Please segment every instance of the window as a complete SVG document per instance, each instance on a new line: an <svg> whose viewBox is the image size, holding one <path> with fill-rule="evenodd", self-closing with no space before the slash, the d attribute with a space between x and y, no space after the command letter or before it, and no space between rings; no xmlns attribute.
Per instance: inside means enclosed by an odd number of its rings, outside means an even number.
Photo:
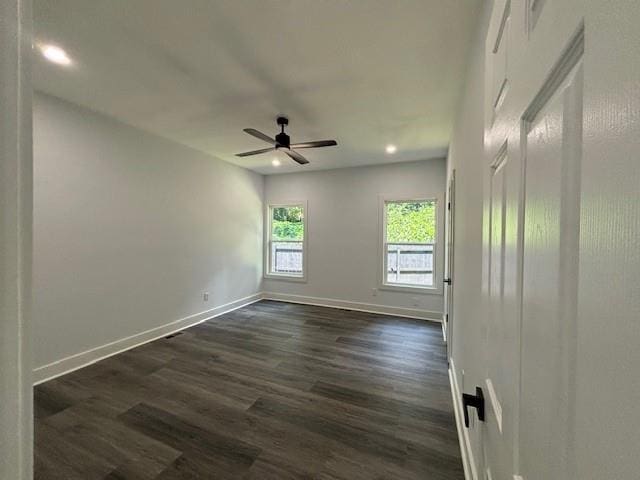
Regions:
<svg viewBox="0 0 640 480"><path fill-rule="evenodd" d="M269 226L268 224L267 275L281 277L291 277L303 279L305 275L305 239L306 231L305 212L306 208L303 203L282 205L270 205L268 212Z"/></svg>
<svg viewBox="0 0 640 480"><path fill-rule="evenodd" d="M433 288L435 275L434 268L436 229L436 200L407 200L393 201L384 201L383 217L383 264L383 285L393 286L423 288Z"/></svg>

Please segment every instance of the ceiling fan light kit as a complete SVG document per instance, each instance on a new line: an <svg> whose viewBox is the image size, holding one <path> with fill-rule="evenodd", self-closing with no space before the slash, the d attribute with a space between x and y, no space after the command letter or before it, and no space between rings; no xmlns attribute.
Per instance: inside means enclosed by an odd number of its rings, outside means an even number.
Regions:
<svg viewBox="0 0 640 480"><path fill-rule="evenodd" d="M301 165L308 164L308 160L293 149L308 148L315 148L331 146L337 146L336 140L326 140L306 142L294 144L290 144L290 137L284 131L289 122L288 118L283 116L278 116L276 121L282 130L273 138L253 128L245 128L243 131L272 145L268 148L235 154L239 157L245 157L274 151L281 150L296 162Z"/></svg>

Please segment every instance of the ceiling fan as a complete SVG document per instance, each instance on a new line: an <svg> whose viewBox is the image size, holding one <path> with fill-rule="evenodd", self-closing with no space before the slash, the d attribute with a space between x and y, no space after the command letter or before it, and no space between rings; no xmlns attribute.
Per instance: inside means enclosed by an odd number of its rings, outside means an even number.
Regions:
<svg viewBox="0 0 640 480"><path fill-rule="evenodd" d="M302 165L310 163L307 159L293 149L314 148L332 146L337 146L336 140L326 140L306 142L294 144L290 144L290 137L284 131L285 127L289 122L288 118L280 115L277 119L277 123L281 128L281 132L276 135L275 139L255 129L249 128L242 129L243 131L272 145L271 147L263 149L236 154L239 158L268 152L272 151L281 150L298 163Z"/></svg>

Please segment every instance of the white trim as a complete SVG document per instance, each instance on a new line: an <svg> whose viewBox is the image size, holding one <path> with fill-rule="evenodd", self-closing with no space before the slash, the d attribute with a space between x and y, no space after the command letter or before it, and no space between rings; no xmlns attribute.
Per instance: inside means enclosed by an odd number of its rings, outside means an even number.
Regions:
<svg viewBox="0 0 640 480"><path fill-rule="evenodd" d="M501 20L499 25L498 30L492 51L493 54L496 54L499 50L503 37L506 26L506 24L510 17L511 11L511 4L510 0L507 0L504 5Z"/></svg>
<svg viewBox="0 0 640 480"><path fill-rule="evenodd" d="M309 235L308 232L308 204L307 200L298 200L294 201L285 201L269 202L265 204L263 250L263 279L306 283L307 280L308 252L307 248ZM288 274L284 273L270 273L271 261L270 257L271 253L271 228L272 222L271 209L279 207L294 207L299 206L303 208L303 220L302 275Z"/></svg>
<svg viewBox="0 0 640 480"><path fill-rule="evenodd" d="M450 359L449 376L456 423L465 478L467 480L479 480L477 469L470 443L468 430L463 424L463 413L461 401L461 395L459 385L457 381L456 371L453 358Z"/></svg>
<svg viewBox="0 0 640 480"><path fill-rule="evenodd" d="M434 286L422 287L417 286L413 285L409 285L386 283L382 283L384 284L379 284L378 289L381 290L415 294L424 295L435 295L442 296L443 294L442 290ZM434 264L435 262L435 249L434 251ZM435 269L433 274L435 277ZM383 249L384 252L384 246Z"/></svg>
<svg viewBox="0 0 640 480"><path fill-rule="evenodd" d="M401 317L412 318L431 321L439 323L442 322L442 313L423 310L389 306L325 298L286 294L271 292L263 292L263 298L267 300L273 300L285 302L351 310L372 313L391 315Z"/></svg>
<svg viewBox="0 0 640 480"><path fill-rule="evenodd" d="M490 378L487 378L485 381L487 388L491 404L495 415L498 428L499 431L502 435L502 408L496 393L492 382Z"/></svg>
<svg viewBox="0 0 640 480"><path fill-rule="evenodd" d="M542 13L544 5L547 2L540 0L527 0L527 5L525 17L526 18L527 34L529 38L533 32Z"/></svg>
<svg viewBox="0 0 640 480"><path fill-rule="evenodd" d="M250 296L233 301L213 308L209 310L182 318L161 326L90 349L34 369L33 374L34 386L39 384L87 366L114 355L150 342L232 311L259 301L263 298L261 293L257 293Z"/></svg>
<svg viewBox="0 0 640 480"><path fill-rule="evenodd" d="M526 110L522 117L522 131L528 134L533 124L540 113L549 103L550 100L561 91L561 87L572 81L574 73L579 69L575 67L580 64L584 55L585 43L585 28L584 23L581 23L569 42L556 64L552 68L550 73L532 102Z"/></svg>
<svg viewBox="0 0 640 480"><path fill-rule="evenodd" d="M442 330L443 340L446 344L447 342L447 323L445 320L446 313L443 313L441 323L442 321Z"/></svg>
<svg viewBox="0 0 640 480"><path fill-rule="evenodd" d="M447 345L447 360L451 357L453 352L452 331L453 307L454 275L455 247L455 180L456 169L452 168L448 180L444 203L443 207L445 211L444 216L444 239L443 243L444 247L443 258L443 280L442 284L443 290L443 338ZM448 278L448 284L445 284L445 278Z"/></svg>
<svg viewBox="0 0 640 480"><path fill-rule="evenodd" d="M32 336L31 322L32 296L33 190L32 121L32 78L31 74L32 44L32 0L7 0L0 2L0 225L0 458L0 478L14 480L33 479L33 398L31 372Z"/></svg>

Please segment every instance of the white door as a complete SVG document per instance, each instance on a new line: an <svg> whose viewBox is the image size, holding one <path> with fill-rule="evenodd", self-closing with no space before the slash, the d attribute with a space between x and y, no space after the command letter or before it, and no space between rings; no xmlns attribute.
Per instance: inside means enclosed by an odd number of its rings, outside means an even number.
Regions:
<svg viewBox="0 0 640 480"><path fill-rule="evenodd" d="M517 424L515 408L519 382L517 337L519 325L518 278L519 268L518 259L519 249L522 166L521 158L517 153L517 145L502 129L496 137L498 141L487 150L486 166L485 223L485 270L484 274L486 318L485 359L486 373L482 386L485 403L485 420L482 426L482 454L483 466L479 468L481 478L496 479L511 478L514 471L514 457L516 453ZM508 1L496 1L486 42L487 57L486 82L485 87L488 133L500 127L500 116L510 99L509 94L513 86L508 74L514 54L511 42L513 31L518 25L514 18L518 11Z"/></svg>
<svg viewBox="0 0 640 480"><path fill-rule="evenodd" d="M474 412L469 438L478 439L476 465L479 479L563 480L567 479L636 478L638 473L630 465L640 466L637 451L640 423L632 400L610 390L589 389L589 384L607 383L627 392L640 392L640 382L617 380L616 365L640 365L640 356L631 349L640 339L637 323L638 299L630 290L639 284L638 256L630 253L638 244L640 176L638 172L640 100L640 42L631 25L640 23L640 1L607 2L567 0L496 0L492 3L486 41L485 82L485 180L483 270L486 378L479 385L484 396L485 417L482 423ZM599 309L599 303L608 303L620 320L620 325L595 318L590 311ZM603 253L631 284L619 282L615 270L600 259ZM598 345L597 330L616 343ZM599 409L593 397L609 403L609 414ZM580 364L610 374L600 379ZM619 170L605 173L609 155ZM621 242L601 225L606 225L627 240ZM620 407L629 421L617 421ZM618 287L607 295L607 281ZM606 298L612 294L619 300L614 306ZM620 251L611 250L608 244L622 244ZM601 251L593 248L595 231ZM598 269L610 275L598 279ZM599 142L610 145L606 154ZM609 178L616 177L620 192ZM637 268L625 266L623 259Z"/></svg>
<svg viewBox="0 0 640 480"><path fill-rule="evenodd" d="M453 329L453 296L454 238L454 230L455 194L455 170L453 170L449 181L447 196L447 241L446 268L444 282L444 297L445 312L443 320L443 327L445 339L447 343L447 356L448 360L452 356Z"/></svg>

